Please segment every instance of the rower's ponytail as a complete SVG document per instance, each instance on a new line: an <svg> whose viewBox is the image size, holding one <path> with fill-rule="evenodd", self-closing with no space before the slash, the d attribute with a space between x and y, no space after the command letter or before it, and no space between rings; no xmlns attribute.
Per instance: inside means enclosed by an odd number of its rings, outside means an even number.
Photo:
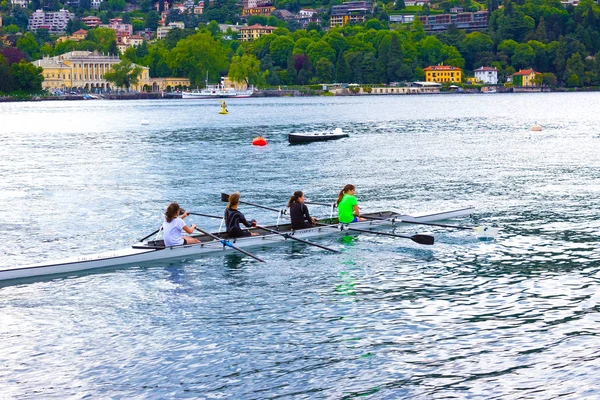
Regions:
<svg viewBox="0 0 600 400"><path fill-rule="evenodd" d="M344 195L344 194L348 192L348 191L355 190L355 186L351 184L348 184L344 186L344 187L340 192L337 199L337 206L341 202Z"/></svg>
<svg viewBox="0 0 600 400"><path fill-rule="evenodd" d="M301 191L295 191L291 197L290 198L287 205L288 208L292 207L293 204L297 202L299 198L303 197L303 192Z"/></svg>
<svg viewBox="0 0 600 400"><path fill-rule="evenodd" d="M174 219L179 216L180 207L178 203L174 202L170 204L166 210L165 215L166 222L169 223Z"/></svg>
<svg viewBox="0 0 600 400"><path fill-rule="evenodd" d="M227 208L230 209L231 209L239 204L240 194L241 193L237 192L231 194L228 199L228 203Z"/></svg>

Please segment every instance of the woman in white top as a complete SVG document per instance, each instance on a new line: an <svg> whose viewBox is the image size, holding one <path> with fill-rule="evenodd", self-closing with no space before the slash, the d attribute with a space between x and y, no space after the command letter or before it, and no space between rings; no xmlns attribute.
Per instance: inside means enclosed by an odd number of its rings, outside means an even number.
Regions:
<svg viewBox="0 0 600 400"><path fill-rule="evenodd" d="M182 237L182 230L192 235L197 225L193 224L190 228L186 225L183 219L189 215L186 211L179 215L183 211L178 204L174 202L169 205L165 213L165 220L163 223L163 231L165 246L167 247L179 245L199 243L200 241L190 236Z"/></svg>

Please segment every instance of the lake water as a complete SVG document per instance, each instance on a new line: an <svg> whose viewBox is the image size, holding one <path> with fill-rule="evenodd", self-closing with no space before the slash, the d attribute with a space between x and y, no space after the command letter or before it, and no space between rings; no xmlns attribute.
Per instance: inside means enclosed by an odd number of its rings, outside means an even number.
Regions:
<svg viewBox="0 0 600 400"><path fill-rule="evenodd" d="M219 103L213 100L99 101L0 103L0 267L5 268L126 247L159 227L167 203L177 200L185 209L212 214L222 214L221 192L241 191L243 200L280 208L295 190L303 190L311 200L330 202L345 183L355 183L362 211L394 210L406 213L443 210L470 205L477 207L476 215L453 223L500 226L498 238L482 242L468 232L439 229L397 228L396 233L434 233L437 244L425 247L403 239L361 234L346 240L326 236L317 242L343 250L339 255L297 243L251 250L268 262L263 264L230 252L192 260L158 263L0 286L0 398L36 399L95 398L159 399L174 398L327 398L420 399L443 398L497 399L600 398L600 345L600 127L600 93L559 94L520 94L281 98L228 100L229 115L219 115ZM288 146L287 133L332 130L338 126L351 135L347 140ZM276 215L244 205L242 212L264 224L275 223ZM218 221L193 216L190 221L211 230L218 229ZM265 148L252 147L251 140L261 133L270 142ZM326 208L311 206L312 214L326 216ZM544 128L540 133L530 131L536 122Z"/></svg>

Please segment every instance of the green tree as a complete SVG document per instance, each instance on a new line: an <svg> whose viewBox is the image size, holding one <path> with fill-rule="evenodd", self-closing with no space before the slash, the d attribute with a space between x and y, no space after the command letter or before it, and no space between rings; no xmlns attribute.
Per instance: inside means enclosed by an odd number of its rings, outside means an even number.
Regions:
<svg viewBox="0 0 600 400"><path fill-rule="evenodd" d="M297 75L297 71L295 66L295 62L293 54L289 53L287 60L287 67L285 71L285 78L281 80L291 85L297 84L296 83Z"/></svg>
<svg viewBox="0 0 600 400"><path fill-rule="evenodd" d="M172 76L172 72L169 66L167 61L169 54L169 52L161 40L154 45L148 48L147 53L143 58L141 64L149 67L149 72L150 76L155 77L168 77Z"/></svg>
<svg viewBox="0 0 600 400"><path fill-rule="evenodd" d="M124 10L126 6L126 1L124 0L108 0L108 5L110 9L116 12L120 12Z"/></svg>
<svg viewBox="0 0 600 400"><path fill-rule="evenodd" d="M570 81L574 82L572 78L573 76L577 76L577 85L574 86L578 86L582 83L582 79L585 75L585 68L584 63L580 54L575 52L567 61L566 68L566 73ZM571 86L567 82L567 86Z"/></svg>
<svg viewBox="0 0 600 400"><path fill-rule="evenodd" d="M434 65L440 64L443 60L442 52L443 48L443 44L434 36L428 36L419 43L419 58L421 61L421 65L429 66Z"/></svg>
<svg viewBox="0 0 600 400"><path fill-rule="evenodd" d="M332 62L327 58L323 57L317 62L315 67L316 71L316 77L320 83L329 83L333 81L334 66Z"/></svg>
<svg viewBox="0 0 600 400"><path fill-rule="evenodd" d="M307 54L307 49L309 45L313 43L313 40L309 38L305 37L301 37L301 38L295 40L294 48L292 53L295 55L302 54Z"/></svg>
<svg viewBox="0 0 600 400"><path fill-rule="evenodd" d="M31 32L27 32L21 38L17 40L17 48L27 55L30 60L34 60L39 58L39 46L34 36Z"/></svg>
<svg viewBox="0 0 600 400"><path fill-rule="evenodd" d="M493 52L494 43L489 35L479 32L474 32L466 35L462 43L462 49L461 53L465 60L465 68L472 69L482 66L474 64L480 54L484 52Z"/></svg>
<svg viewBox="0 0 600 400"><path fill-rule="evenodd" d="M517 45L511 58L511 62L513 66L517 69L521 69L528 68L534 65L535 59L535 51L527 44L522 43Z"/></svg>
<svg viewBox="0 0 600 400"><path fill-rule="evenodd" d="M576 87L580 86L580 80L577 74L572 74L570 75L569 75L566 81L566 86L569 87Z"/></svg>
<svg viewBox="0 0 600 400"><path fill-rule="evenodd" d="M168 59L168 63L174 73L180 76L188 76L193 85L201 85L206 78L207 71L208 71L209 79L220 80L221 73L227 69L227 49L209 33L202 31L180 41L177 45L170 53Z"/></svg>
<svg viewBox="0 0 600 400"><path fill-rule="evenodd" d="M335 81L343 83L347 83L352 79L350 68L347 61L344 56L344 54L340 54L337 60L335 74Z"/></svg>
<svg viewBox="0 0 600 400"><path fill-rule="evenodd" d="M277 65L281 66L285 66L288 58L292 54L294 46L294 42L291 37L285 36L277 36L271 43L269 49L273 62Z"/></svg>
<svg viewBox="0 0 600 400"><path fill-rule="evenodd" d="M219 25L216 21L213 20L208 23L206 28L211 34L214 38L219 38L221 35L221 31Z"/></svg>
<svg viewBox="0 0 600 400"><path fill-rule="evenodd" d="M134 19L136 20L132 20L132 27L134 32L142 31L144 29L145 25L143 21L138 19Z"/></svg>
<svg viewBox="0 0 600 400"><path fill-rule="evenodd" d="M0 93L8 93L14 90L14 81L11 72L11 68L10 68L6 59L1 53L0 55Z"/></svg>
<svg viewBox="0 0 600 400"><path fill-rule="evenodd" d="M260 67L260 61L252 54L245 54L242 56L235 56L232 58L229 70L229 74L230 79L236 82L244 82L248 88L251 84L257 86L263 83L263 78Z"/></svg>
<svg viewBox="0 0 600 400"><path fill-rule="evenodd" d="M119 63L113 65L110 71L104 74L104 79L118 87L128 90L132 85L136 85L139 81L139 77L142 72L142 68L133 64L129 59L124 59Z"/></svg>
<svg viewBox="0 0 600 400"><path fill-rule="evenodd" d="M386 67L387 81L391 82L400 80L399 76L401 71L401 68L403 64L403 55L397 34L392 34L389 48L388 57L388 61Z"/></svg>
<svg viewBox="0 0 600 400"><path fill-rule="evenodd" d="M552 73L543 73L542 76L542 84L545 85L552 87L556 87L557 83L557 79L555 75Z"/></svg>
<svg viewBox="0 0 600 400"><path fill-rule="evenodd" d="M153 31L156 31L158 27L158 22L160 18L159 14L155 11L154 10L149 12L146 16L146 20L145 27Z"/></svg>
<svg viewBox="0 0 600 400"><path fill-rule="evenodd" d="M365 28L366 30L371 29L378 30L385 29L385 26L377 19L372 18L374 19L369 19L365 24Z"/></svg>
<svg viewBox="0 0 600 400"><path fill-rule="evenodd" d="M328 33L323 39L328 42L331 47L336 51L336 57L339 57L339 55L348 49L349 45L346 38L336 31Z"/></svg>
<svg viewBox="0 0 600 400"><path fill-rule="evenodd" d="M26 31L27 29L29 18L29 14L23 8L19 7L14 7L12 11L12 22L10 23L17 25L20 29L22 31Z"/></svg>
<svg viewBox="0 0 600 400"><path fill-rule="evenodd" d="M15 63L11 65L11 74L17 90L20 90L30 92L38 92L42 90L42 83L44 79L42 74L43 72L43 68L34 66L34 65L22 59L19 63Z"/></svg>
<svg viewBox="0 0 600 400"><path fill-rule="evenodd" d="M116 46L116 32L109 28L96 28L88 31L87 39L95 43L97 46L98 51L102 53L119 54L113 50L111 53L111 47Z"/></svg>
<svg viewBox="0 0 600 400"><path fill-rule="evenodd" d="M327 41L323 40L319 40L310 44L307 49L307 53L309 57L312 62L318 62L317 60L324 58L328 59L331 62L335 61L336 57L336 52L330 45Z"/></svg>

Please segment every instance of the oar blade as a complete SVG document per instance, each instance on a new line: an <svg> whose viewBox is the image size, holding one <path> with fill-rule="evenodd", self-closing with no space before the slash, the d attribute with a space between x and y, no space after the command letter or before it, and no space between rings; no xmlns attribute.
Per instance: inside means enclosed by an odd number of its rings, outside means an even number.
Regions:
<svg viewBox="0 0 600 400"><path fill-rule="evenodd" d="M491 227L479 226L474 228L473 229L474 232L478 237L483 238L495 238L499 231L499 228L495 227Z"/></svg>
<svg viewBox="0 0 600 400"><path fill-rule="evenodd" d="M417 234L412 236L411 235L410 239L415 242L424 245L433 245L434 243L434 237L430 235Z"/></svg>
<svg viewBox="0 0 600 400"><path fill-rule="evenodd" d="M229 194L223 193L221 193L221 201L225 202L229 202Z"/></svg>

